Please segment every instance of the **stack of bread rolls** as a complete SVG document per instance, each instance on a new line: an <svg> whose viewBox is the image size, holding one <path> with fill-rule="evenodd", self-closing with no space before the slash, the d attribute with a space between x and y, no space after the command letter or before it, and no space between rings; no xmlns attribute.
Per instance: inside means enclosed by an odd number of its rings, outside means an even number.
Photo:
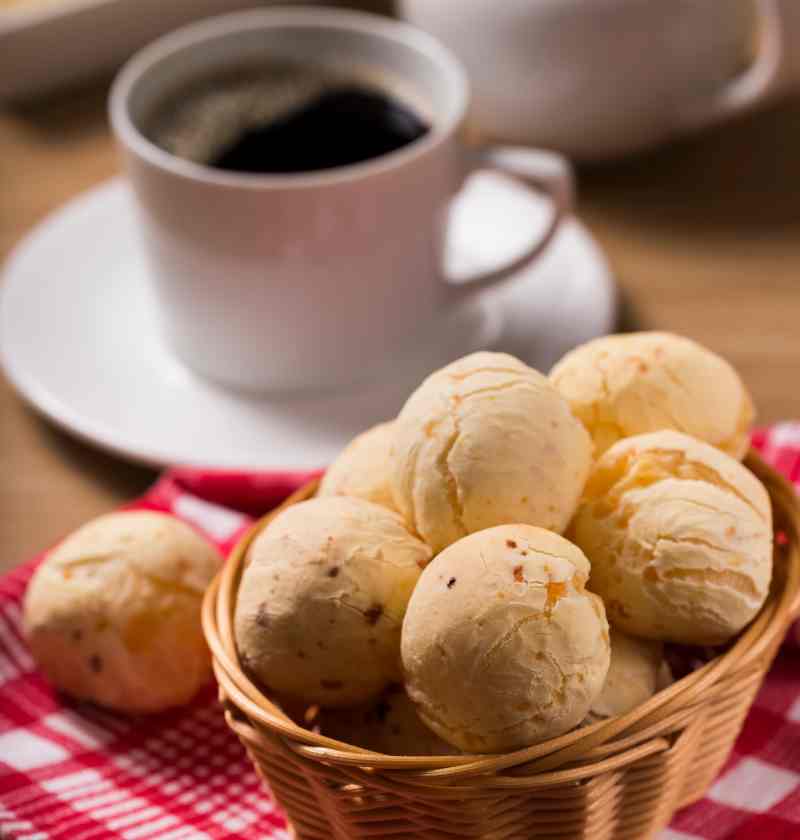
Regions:
<svg viewBox="0 0 800 840"><path fill-rule="evenodd" d="M252 678L289 706L310 706L316 711L308 721L323 733L374 750L408 754L505 752L555 737L581 724L629 712L672 681L662 653L664 642L715 646L735 636L753 619L767 598L772 570L772 531L769 499L760 481L739 462L747 449L754 408L741 379L727 362L691 340L664 333L640 333L600 338L569 353L547 377L507 354L475 353L431 374L410 396L398 417L364 432L343 451L322 480L317 497L280 513L253 542L239 590L235 629L241 662Z"/></svg>
<svg viewBox="0 0 800 840"><path fill-rule="evenodd" d="M306 725L368 750L411 755L507 752L552 738L588 722L628 713L672 681L664 660L664 643L705 646L725 643L752 621L768 596L772 572L772 527L769 497L758 479L739 462L747 450L753 405L739 376L725 360L687 338L656 332L608 336L575 349L546 376L508 355L481 351L433 372L410 396L398 416L357 436L328 469L314 498L281 510L250 544L237 596L234 627L240 664L253 681ZM187 528L145 516L140 520L107 518L77 533L46 560L29 590L25 617L31 646L51 679L74 694L121 708L151 710L186 700L209 673L199 625L199 598L218 565L218 557Z"/></svg>

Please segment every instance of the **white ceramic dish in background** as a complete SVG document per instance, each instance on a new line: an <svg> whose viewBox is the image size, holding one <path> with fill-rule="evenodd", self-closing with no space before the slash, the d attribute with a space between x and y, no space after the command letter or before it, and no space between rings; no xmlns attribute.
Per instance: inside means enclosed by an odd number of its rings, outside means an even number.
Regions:
<svg viewBox="0 0 800 840"><path fill-rule="evenodd" d="M272 4L267 0L23 0L7 7L0 7L0 101L17 100L45 93L64 85L80 81L115 68L141 47L159 35L191 21L238 9ZM282 4L296 4L299 0L282 0Z"/></svg>
<svg viewBox="0 0 800 840"><path fill-rule="evenodd" d="M124 181L116 180L72 201L41 224L15 251L7 266L0 308L0 346L5 371L25 399L51 420L76 435L118 455L153 465L182 464L221 468L306 469L324 466L356 432L397 412L411 388L433 368L483 346L510 351L545 371L569 347L613 329L615 290L604 257L584 227L576 219L565 222L541 262L486 296L473 324L449 324L413 355L391 366L380 385L290 397L255 397L213 385L186 370L162 344L138 243L132 195ZM454 247L451 269L478 269L497 261L497 254L520 248L548 222L548 205L497 174L483 173L474 176L454 206ZM306 340L300 328L296 340Z"/></svg>
<svg viewBox="0 0 800 840"><path fill-rule="evenodd" d="M627 154L726 119L751 109L800 84L800 0L571 0L397 0L401 18L435 35L465 63L472 85L474 130L480 138L554 149L580 160L603 159Z"/></svg>

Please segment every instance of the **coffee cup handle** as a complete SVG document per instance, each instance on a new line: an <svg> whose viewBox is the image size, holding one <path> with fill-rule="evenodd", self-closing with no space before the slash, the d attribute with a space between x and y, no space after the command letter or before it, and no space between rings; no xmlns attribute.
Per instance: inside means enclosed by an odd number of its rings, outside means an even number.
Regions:
<svg viewBox="0 0 800 840"><path fill-rule="evenodd" d="M760 40L758 52L753 61L743 72L737 75L708 97L701 97L682 109L677 115L680 129L690 131L703 128L749 110L778 90L783 82L784 70L789 54L789 30L800 26L800 16L795 5L798 0L756 0L756 7L760 22Z"/></svg>
<svg viewBox="0 0 800 840"><path fill-rule="evenodd" d="M517 147L492 147L471 153L470 170L494 170L520 181L526 188L547 197L551 205L550 217L542 234L520 254L508 262L493 268L464 277L452 278L445 275L444 279L454 296L460 298L466 297L501 283L533 262L549 245L563 220L572 209L574 192L572 172L569 162L561 155L554 152Z"/></svg>

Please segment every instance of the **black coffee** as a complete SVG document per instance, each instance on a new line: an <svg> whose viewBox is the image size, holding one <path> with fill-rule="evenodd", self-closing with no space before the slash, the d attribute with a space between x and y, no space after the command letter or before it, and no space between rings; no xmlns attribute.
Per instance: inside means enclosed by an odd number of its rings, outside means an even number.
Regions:
<svg viewBox="0 0 800 840"><path fill-rule="evenodd" d="M281 118L246 131L225 148L210 162L212 166L227 170L258 173L287 173L321 170L365 161L397 150L426 134L429 128L418 116L403 104L382 92L354 86L327 91Z"/></svg>
<svg viewBox="0 0 800 840"><path fill-rule="evenodd" d="M427 134L430 126L401 98L376 82L374 76L362 78L287 63L237 71L222 78L206 80L180 91L161 106L145 131L161 147L179 156L224 170L249 173L296 173L322 170L367 161L401 148Z"/></svg>

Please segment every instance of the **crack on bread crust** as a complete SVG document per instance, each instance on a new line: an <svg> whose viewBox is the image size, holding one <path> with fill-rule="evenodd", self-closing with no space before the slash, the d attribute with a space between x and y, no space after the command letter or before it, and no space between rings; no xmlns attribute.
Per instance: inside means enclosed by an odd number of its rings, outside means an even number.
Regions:
<svg viewBox="0 0 800 840"><path fill-rule="evenodd" d="M648 544L638 540L626 540L627 553L634 556L637 562L637 569L641 570L643 579L647 584L656 584L663 580L684 581L704 585L709 583L733 590L745 598L760 601L761 597L752 578L741 572L731 569L715 569L707 567L700 569L680 567L658 568L657 562L661 544L678 545L685 543L709 546L707 542L693 538L683 539L676 539L660 535L654 544ZM651 595L662 595L660 588L654 585L648 585L647 588ZM726 553L726 549L718 549Z"/></svg>
<svg viewBox="0 0 800 840"><path fill-rule="evenodd" d="M627 452L609 467L605 467L589 480L585 492L587 498L593 500L610 514L616 510L625 494L632 489L644 489L667 479L705 482L736 497L750 508L762 522L768 521L761 510L736 487L724 479L718 471L709 465L689 458L683 450L660 448Z"/></svg>
<svg viewBox="0 0 800 840"><path fill-rule="evenodd" d="M683 582L691 582L703 586L710 584L731 590L748 599L759 602L761 598L751 578L739 572L728 569L723 570L707 568L703 569L681 568L671 568L660 572L661 577L670 580L677 580Z"/></svg>
<svg viewBox="0 0 800 840"><path fill-rule="evenodd" d="M462 537L469 533L464 521L464 512L463 501L457 479L449 463L449 457L460 436L460 428L457 407L451 398L448 402L448 411L453 424L453 430L437 460L437 464L448 495L454 525Z"/></svg>
<svg viewBox="0 0 800 840"><path fill-rule="evenodd" d="M681 536L680 538L665 534L659 534L656 538L656 546L663 542L679 545L692 545L706 548L724 554L729 554L733 553L730 547L717 544L710 540L701 537L693 536Z"/></svg>
<svg viewBox="0 0 800 840"><path fill-rule="evenodd" d="M409 482L404 481L404 489L409 510L408 515L410 519L413 530L417 533L421 534L420 522L417 517L415 497L417 478L417 467L420 451L420 446L418 443L412 450L411 462L408 471L410 478Z"/></svg>
<svg viewBox="0 0 800 840"><path fill-rule="evenodd" d="M532 381L521 376L517 376L515 379L502 383L498 383L479 388L463 393L458 394L458 398L462 400L468 399L479 395L500 393L515 388L528 388L535 391L537 390L537 384Z"/></svg>
<svg viewBox="0 0 800 840"><path fill-rule="evenodd" d="M522 375L523 371L518 368L490 367L476 367L463 372L450 372L447 374L451 381L456 382L461 382L473 376L487 373L508 374L518 377Z"/></svg>
<svg viewBox="0 0 800 840"><path fill-rule="evenodd" d="M513 637L524 625L537 621L547 620L548 617L543 613L532 613L518 620L504 633L487 648L481 655L480 660L484 668L488 668L489 664L494 657L504 646L510 642ZM544 589L544 583L539 586Z"/></svg>

